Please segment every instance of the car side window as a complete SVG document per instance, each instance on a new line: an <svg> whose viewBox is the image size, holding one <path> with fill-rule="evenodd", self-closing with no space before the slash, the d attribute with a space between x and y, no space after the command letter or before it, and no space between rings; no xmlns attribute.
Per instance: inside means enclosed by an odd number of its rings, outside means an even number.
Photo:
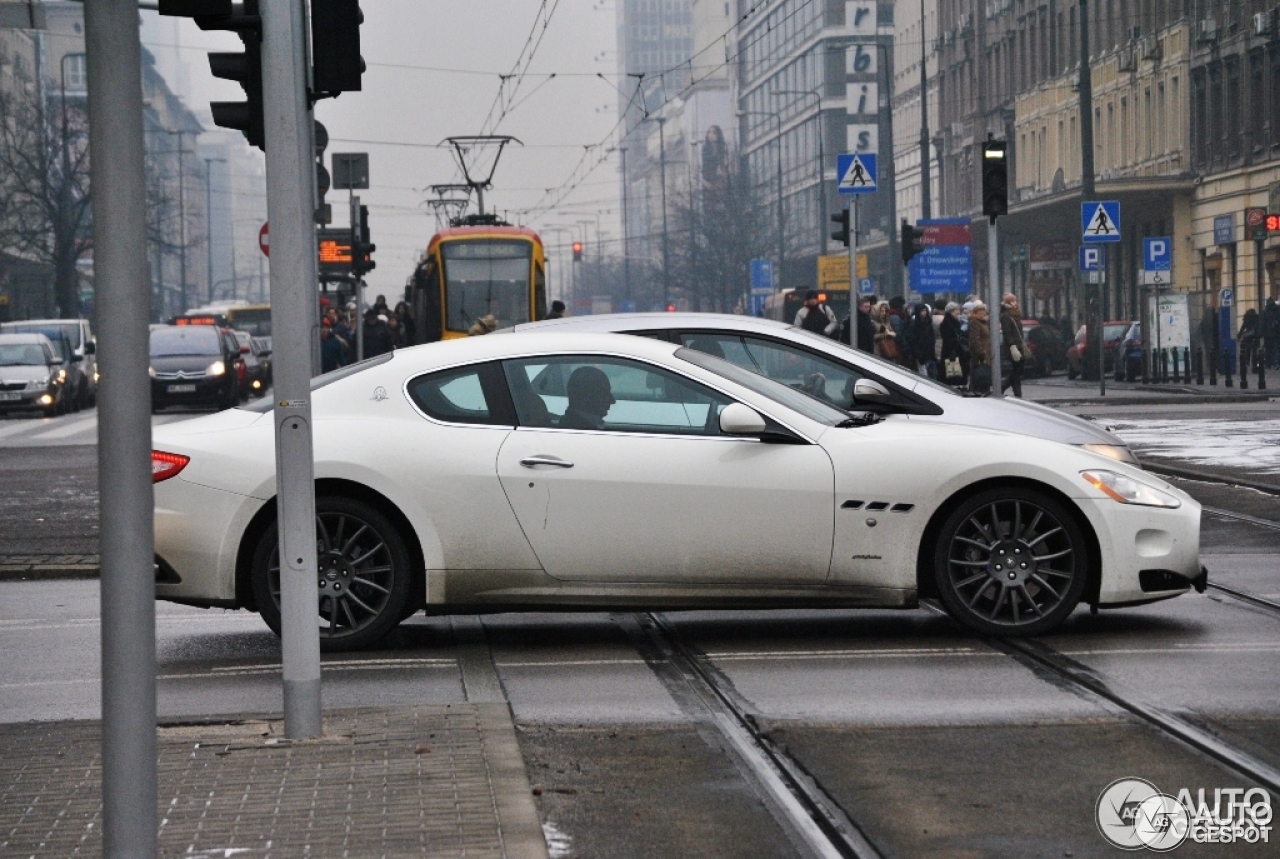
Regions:
<svg viewBox="0 0 1280 859"><path fill-rule="evenodd" d="M708 436L719 435L719 413L732 401L721 394L664 369L622 358L578 355L520 359L504 362L505 373L520 426L529 427Z"/></svg>
<svg viewBox="0 0 1280 859"><path fill-rule="evenodd" d="M492 364L480 364L440 371L415 378L407 386L408 395L417 407L430 417L443 422L503 426L514 425L505 402L504 392L494 390L501 384L496 379L496 366Z"/></svg>
<svg viewBox="0 0 1280 859"><path fill-rule="evenodd" d="M771 340L728 332L682 332L679 339L686 347L710 354L809 394L822 401L849 409L853 400L853 386L862 376L856 369L798 348Z"/></svg>

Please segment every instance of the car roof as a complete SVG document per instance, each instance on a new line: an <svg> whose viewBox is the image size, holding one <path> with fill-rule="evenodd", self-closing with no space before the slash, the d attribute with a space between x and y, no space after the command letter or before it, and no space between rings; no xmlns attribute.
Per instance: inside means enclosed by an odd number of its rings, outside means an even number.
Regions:
<svg viewBox="0 0 1280 859"><path fill-rule="evenodd" d="M519 324L503 331L542 331L555 328L607 331L634 330L669 327L748 328L759 330L772 330L792 328L788 323L760 317L732 314L685 312L645 312L586 315Z"/></svg>
<svg viewBox="0 0 1280 859"><path fill-rule="evenodd" d="M565 336L552 338L541 332L510 331L506 337L494 338L493 334L448 340L394 350L393 362L412 362L425 366L448 366L513 355L531 355L594 352L615 352L643 357L650 356L657 358L669 356L681 346L667 342L615 333L570 330L563 332Z"/></svg>
<svg viewBox="0 0 1280 859"><path fill-rule="evenodd" d="M48 343L52 348L52 343L48 337L42 333L34 332L15 332L13 333L0 333L0 344L19 344L24 345Z"/></svg>

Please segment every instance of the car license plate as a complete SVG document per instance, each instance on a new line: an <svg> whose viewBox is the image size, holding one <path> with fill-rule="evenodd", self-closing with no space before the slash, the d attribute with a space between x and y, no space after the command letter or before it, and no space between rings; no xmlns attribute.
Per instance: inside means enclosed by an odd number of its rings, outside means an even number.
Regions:
<svg viewBox="0 0 1280 859"><path fill-rule="evenodd" d="M20 392L0 392L0 402L7 401L19 401L22 396Z"/></svg>
<svg viewBox="0 0 1280 859"><path fill-rule="evenodd" d="M167 393L191 393L196 391L196 384L175 384L173 385L169 385L165 388Z"/></svg>

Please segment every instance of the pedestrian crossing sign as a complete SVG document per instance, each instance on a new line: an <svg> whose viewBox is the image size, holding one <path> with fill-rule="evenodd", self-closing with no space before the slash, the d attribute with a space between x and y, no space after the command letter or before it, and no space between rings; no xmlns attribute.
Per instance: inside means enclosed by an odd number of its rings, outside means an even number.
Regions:
<svg viewBox="0 0 1280 859"><path fill-rule="evenodd" d="M1120 226L1120 205L1118 201L1087 201L1082 203L1082 241L1087 243L1121 242Z"/></svg>
<svg viewBox="0 0 1280 859"><path fill-rule="evenodd" d="M875 154L860 153L839 155L837 160L838 192L842 194L864 194L877 192L877 158Z"/></svg>

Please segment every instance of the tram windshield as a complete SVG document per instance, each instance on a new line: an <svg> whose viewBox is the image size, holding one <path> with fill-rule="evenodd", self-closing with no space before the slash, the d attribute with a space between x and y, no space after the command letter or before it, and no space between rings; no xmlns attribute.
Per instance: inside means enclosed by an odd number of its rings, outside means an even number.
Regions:
<svg viewBox="0 0 1280 859"><path fill-rule="evenodd" d="M530 319L530 282L532 247L530 242L495 239L471 239L464 241L445 241L441 247L445 280L446 328L455 331L465 331L484 315L493 314L500 327Z"/></svg>

